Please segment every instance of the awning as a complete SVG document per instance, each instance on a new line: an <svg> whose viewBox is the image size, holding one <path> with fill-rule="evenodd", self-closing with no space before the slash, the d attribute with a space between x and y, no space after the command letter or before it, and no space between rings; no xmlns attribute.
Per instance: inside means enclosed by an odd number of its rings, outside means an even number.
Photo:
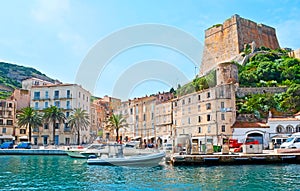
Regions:
<svg viewBox="0 0 300 191"><path fill-rule="evenodd" d="M14 141L14 136L10 135L2 135L1 137L0 135L0 139L13 139Z"/></svg>
<svg viewBox="0 0 300 191"><path fill-rule="evenodd" d="M24 135L24 136L19 137L19 139L28 139L28 136Z"/></svg>

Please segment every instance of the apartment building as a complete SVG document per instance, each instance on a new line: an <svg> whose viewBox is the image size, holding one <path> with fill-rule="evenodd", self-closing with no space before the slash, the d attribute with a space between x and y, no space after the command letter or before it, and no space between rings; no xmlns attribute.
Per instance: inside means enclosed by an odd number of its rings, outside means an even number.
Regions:
<svg viewBox="0 0 300 191"><path fill-rule="evenodd" d="M173 110L172 106L172 102L170 99L169 101L163 102L155 105L155 119L156 135L157 139L161 139L162 143L171 142L172 142L173 138L172 134L173 114L172 115Z"/></svg>
<svg viewBox="0 0 300 191"><path fill-rule="evenodd" d="M222 145L232 134L231 127L235 121L236 115L235 96L237 77L237 66L231 63L222 63L217 66L216 71L216 85L207 89L182 96L174 99L173 102L173 126L174 136L178 136L182 134L191 136L193 143L197 144L201 149L201 146L209 142L215 145Z"/></svg>
<svg viewBox="0 0 300 191"><path fill-rule="evenodd" d="M105 128L107 124L109 118L113 113L115 111L119 108L121 104L121 100L116 98L114 98L107 96L102 97L104 98L99 98L93 101L91 105L91 128L92 134L96 139L97 137L109 140L113 140L112 134L109 132L105 131Z"/></svg>
<svg viewBox="0 0 300 191"><path fill-rule="evenodd" d="M35 85L31 87L31 96L30 107L42 112L45 109L51 106L56 106L62 109L66 117L69 117L73 109L77 108L81 108L87 112L90 116L90 100L91 94L81 86L76 84L48 84L46 85ZM77 144L77 134L71 130L66 122L63 124L56 123L56 134L54 142L57 145L62 145ZM33 131L33 143L37 145L45 145L50 144L52 137L52 124L44 123L44 125ZM80 139L83 143L87 143L92 141L91 132L90 126L87 130L81 130L80 135Z"/></svg>
<svg viewBox="0 0 300 191"><path fill-rule="evenodd" d="M16 101L7 99L9 100L0 100L0 144L7 141L12 141L16 140L16 136L19 137L16 134Z"/></svg>

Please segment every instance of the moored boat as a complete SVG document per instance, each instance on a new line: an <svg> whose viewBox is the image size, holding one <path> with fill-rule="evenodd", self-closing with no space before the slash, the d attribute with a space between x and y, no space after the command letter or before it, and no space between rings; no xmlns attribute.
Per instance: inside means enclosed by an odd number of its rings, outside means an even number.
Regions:
<svg viewBox="0 0 300 191"><path fill-rule="evenodd" d="M139 155L127 157L122 156L114 157L100 157L90 158L87 160L87 164L92 165L101 165L120 166L139 167L151 167L158 166L160 162L165 156L165 152L161 151L156 153L144 155Z"/></svg>
<svg viewBox="0 0 300 191"><path fill-rule="evenodd" d="M104 144L92 144L85 148L81 146L78 146L74 148L71 147L64 151L69 155L67 156L69 156L73 158L88 158L89 155L93 155L97 154L100 150L104 148Z"/></svg>

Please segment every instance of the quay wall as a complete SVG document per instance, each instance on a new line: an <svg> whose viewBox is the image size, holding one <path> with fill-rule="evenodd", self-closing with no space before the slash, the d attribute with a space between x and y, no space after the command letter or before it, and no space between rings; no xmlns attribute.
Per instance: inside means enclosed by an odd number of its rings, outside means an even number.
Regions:
<svg viewBox="0 0 300 191"><path fill-rule="evenodd" d="M64 150L44 149L0 149L0 155L67 155L67 154Z"/></svg>

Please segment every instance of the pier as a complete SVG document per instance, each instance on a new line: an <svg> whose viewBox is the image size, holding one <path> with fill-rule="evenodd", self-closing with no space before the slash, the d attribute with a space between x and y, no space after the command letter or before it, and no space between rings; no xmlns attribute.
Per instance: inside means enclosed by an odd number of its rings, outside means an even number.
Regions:
<svg viewBox="0 0 300 191"><path fill-rule="evenodd" d="M66 150L58 149L0 149L0 155L67 155L65 151Z"/></svg>
<svg viewBox="0 0 300 191"><path fill-rule="evenodd" d="M300 153L282 153L270 152L272 153L252 154L246 154L242 153L236 154L225 154L219 153L207 155L185 155L175 154L171 155L168 162L173 165L175 166L182 165L228 165L251 164L264 164L287 163L291 163L300 164Z"/></svg>

